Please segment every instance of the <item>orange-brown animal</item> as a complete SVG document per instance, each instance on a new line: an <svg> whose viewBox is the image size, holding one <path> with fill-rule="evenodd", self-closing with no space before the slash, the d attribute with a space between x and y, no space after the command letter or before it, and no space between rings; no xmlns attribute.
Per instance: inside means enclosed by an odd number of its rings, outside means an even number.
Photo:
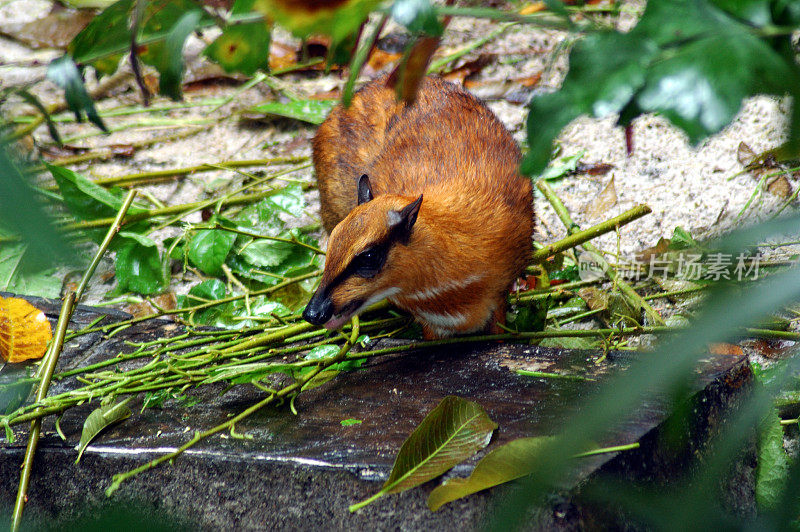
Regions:
<svg viewBox="0 0 800 532"><path fill-rule="evenodd" d="M508 290L530 259L533 222L531 183L518 174L519 148L502 124L480 100L452 84L431 76L423 81L414 105L396 102L394 90L386 85L386 77L372 81L355 94L350 108L335 107L313 139L313 157L318 179L323 223L330 235L324 273L320 285L302 315L307 321L335 329L371 304L386 298L397 306L410 312L422 325L426 339L487 330L498 332L497 322L504 323Z"/></svg>

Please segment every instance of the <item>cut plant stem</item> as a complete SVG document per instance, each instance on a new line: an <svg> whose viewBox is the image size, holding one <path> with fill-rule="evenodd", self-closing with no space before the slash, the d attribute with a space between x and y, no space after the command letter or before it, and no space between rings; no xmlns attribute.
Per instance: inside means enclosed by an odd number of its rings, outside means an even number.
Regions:
<svg viewBox="0 0 800 532"><path fill-rule="evenodd" d="M598 261L602 269L633 307L642 309L650 322L660 326L666 325L663 318L611 267L596 247L588 242L581 244L586 251L594 255L593 259ZM562 222L566 227L569 234L577 234L581 229L571 218L563 203L546 181L540 179L536 182L536 186L550 203L553 207Z"/></svg>
<svg viewBox="0 0 800 532"><path fill-rule="evenodd" d="M532 259L532 263L537 263L542 262L548 258L566 250L582 245L590 240L607 233L614 231L619 228L652 212L651 208L646 205L639 205L613 218L595 225L587 229L581 230L569 231L569 236L554 243L545 246L533 252ZM563 222L569 227L573 226L578 227L568 217L569 223Z"/></svg>
<svg viewBox="0 0 800 532"><path fill-rule="evenodd" d="M81 299L87 285L113 238L119 230L121 223L133 201L137 192L133 190L127 194L101 245L83 276L76 290L68 292L64 299L56 326L56 333L46 354L37 376L41 380L36 395L36 401L40 402L44 400L47 394L52 377L62 349L67 328L76 304ZM37 417L32 422L21 472L15 504L12 517L12 530L15 532L19 530L25 503L27 499L27 492L35 454L41 430L41 417Z"/></svg>
<svg viewBox="0 0 800 532"><path fill-rule="evenodd" d="M317 367L306 376L285 387L279 391L273 392L264 399L225 422L204 432L196 432L193 438L175 451L161 456L137 468L127 472L115 475L110 486L106 489L106 494L109 498L119 487L123 482L166 461L170 461L201 440L220 432L231 429L234 425L278 399L301 392L306 384L312 380L320 373L329 367L345 359L351 347L355 344L360 332L358 317L353 317L352 322L352 331L348 340L342 345L337 354L331 357L317 361Z"/></svg>
<svg viewBox="0 0 800 532"><path fill-rule="evenodd" d="M297 164L309 161L307 156L294 156L292 157L279 157L262 159L235 161L226 161L215 163L208 163L195 166L137 173L121 176L102 178L94 180L95 183L104 186L117 186L124 187L156 182L160 182L192 174L219 170L221 168L237 168L280 165L285 164Z"/></svg>

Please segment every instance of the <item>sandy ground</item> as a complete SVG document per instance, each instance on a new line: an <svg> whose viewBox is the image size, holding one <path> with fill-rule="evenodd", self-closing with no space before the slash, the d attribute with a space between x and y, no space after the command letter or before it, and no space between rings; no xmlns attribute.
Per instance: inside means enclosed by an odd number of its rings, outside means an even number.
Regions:
<svg viewBox="0 0 800 532"><path fill-rule="evenodd" d="M693 148L684 135L659 116L640 117L633 125L635 149L631 157L625 154L624 131L614 125L614 117L599 120L582 117L566 128L559 139L563 156L584 152L582 163L610 163L614 168L604 176L573 175L553 184L577 223L586 226L645 202L654 213L621 229L619 239L612 233L595 241L600 248L631 257L681 226L698 239L766 218L786 201L767 192L761 193L743 213L739 214L756 189L756 179L749 174L738 175L743 167L737 160L737 147L742 140L758 152L777 146L782 140L788 102L760 97L748 100L735 120L726 130ZM140 126L101 136L90 124L64 124L60 130L70 145L92 148L126 143L179 130L174 127L142 126L160 117L179 118L187 122L209 121L199 134L137 151L132 158L80 165L74 168L91 177L117 176L134 172L232 160L310 154L309 143L315 128L299 122L283 120L248 122L228 118L233 112L275 97L275 91L263 83L247 90L222 107L206 106L110 118L106 122L114 130L136 123ZM553 59L553 51L565 35L516 25L460 61L470 61L482 53L493 54L491 63L471 79L474 93L485 99L519 142L525 141L526 100L533 94L556 89L566 69L563 54ZM32 90L46 102L60 101L62 93L44 78L46 63L60 53L52 50L32 50L9 39L0 38L0 88L33 83ZM192 201L238 176L231 172L209 172L174 183L145 188L157 198L170 204ZM302 98L342 87L345 81L338 75L297 75L283 76L279 82ZM497 29L496 23L456 18L448 29L442 49L453 50ZM13 0L0 5L1 25L28 22L47 12L51 4L44 0ZM565 229L545 199L536 197L537 241L546 243L564 236ZM130 79L97 104L101 110L138 102L140 97ZM591 217L586 208L613 178L618 200L599 217ZM237 87L215 84L185 94L189 104L233 95ZM190 72L197 67L203 42L195 38L188 44ZM97 303L111 287L111 280L95 285L86 302ZM526 89L514 80L541 72L545 73L535 89ZM1 109L10 116L28 109L22 103L11 100ZM303 223L316 219L315 193L309 195L313 205ZM311 168L292 175L303 180L314 179ZM34 134L41 141L50 141L45 127ZM153 107L170 105L168 99L154 98ZM779 257L798 251L791 248L778 248ZM276 40L289 42L289 36L278 34ZM629 25L633 15L627 15L621 23ZM107 272L113 268L109 259L104 266ZM799 185L794 177L789 182L794 189ZM89 75L88 87L97 85Z"/></svg>

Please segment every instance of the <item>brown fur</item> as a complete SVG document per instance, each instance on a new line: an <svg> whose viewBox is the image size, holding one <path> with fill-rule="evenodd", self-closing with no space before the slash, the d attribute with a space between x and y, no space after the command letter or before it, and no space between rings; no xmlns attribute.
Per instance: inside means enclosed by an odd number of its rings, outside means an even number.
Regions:
<svg viewBox="0 0 800 532"><path fill-rule="evenodd" d="M495 328L498 318L503 319L508 289L530 259L533 222L531 183L518 174L519 150L513 139L492 112L476 97L439 78L429 77L423 81L416 102L411 106L396 102L394 92L381 78L368 84L356 94L350 108L337 107L320 127L313 141L313 157L318 176L323 224L330 233L327 261L320 288L330 285L341 274L356 254L387 237L389 211L397 211L424 194L417 221L407 242L392 245L383 271L371 280L352 275L337 284L329 294L337 310L355 299L369 301L376 294L391 290L390 300L418 317L428 338ZM358 178L364 173L369 176L375 199L356 207Z"/></svg>

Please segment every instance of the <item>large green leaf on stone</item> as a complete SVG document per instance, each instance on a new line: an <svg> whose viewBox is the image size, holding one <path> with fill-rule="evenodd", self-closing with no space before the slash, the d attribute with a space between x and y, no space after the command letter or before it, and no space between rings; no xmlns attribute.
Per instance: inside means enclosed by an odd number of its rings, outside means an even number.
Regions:
<svg viewBox="0 0 800 532"><path fill-rule="evenodd" d="M447 396L424 419L405 441L400 449L389 477L378 494L364 502L351 506L351 512L387 493L398 493L421 484L442 474L488 445L491 436L497 426L477 403L454 396Z"/></svg>
<svg viewBox="0 0 800 532"><path fill-rule="evenodd" d="M553 438L547 437L529 437L514 440L492 451L479 461L469 478L451 478L433 490L429 496L427 503L431 511L436 511L444 504L488 488L523 477L531 473L531 466L544 444Z"/></svg>

